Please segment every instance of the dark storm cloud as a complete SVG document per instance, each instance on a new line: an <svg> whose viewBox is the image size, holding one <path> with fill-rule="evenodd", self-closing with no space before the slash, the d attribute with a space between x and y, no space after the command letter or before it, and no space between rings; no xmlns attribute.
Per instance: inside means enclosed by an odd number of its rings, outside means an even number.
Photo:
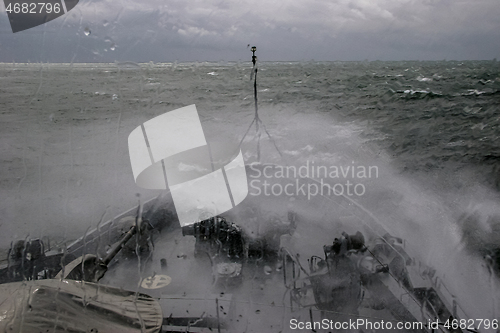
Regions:
<svg viewBox="0 0 500 333"><path fill-rule="evenodd" d="M256 44L259 49L258 54L261 60L346 60L457 59L491 59L500 55L500 2L493 0L459 1L443 0L351 0L325 1L319 0L255 1L197 1L193 0L177 1L116 1L83 1L69 14L41 27L31 29L26 33L8 34L5 13L0 16L0 28L2 32L2 48L1 61L22 61L28 56L37 61L101 61L128 60L139 61L246 60L248 56L247 44ZM43 37L45 49L34 48L30 50L31 45ZM87 37L85 29L92 31Z"/></svg>

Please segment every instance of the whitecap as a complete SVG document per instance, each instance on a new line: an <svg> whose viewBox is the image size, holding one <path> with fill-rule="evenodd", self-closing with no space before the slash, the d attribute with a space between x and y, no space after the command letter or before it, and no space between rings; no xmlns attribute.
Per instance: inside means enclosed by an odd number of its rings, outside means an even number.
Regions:
<svg viewBox="0 0 500 333"><path fill-rule="evenodd" d="M416 79L417 81L422 82L429 82L434 80L431 78L421 77L423 76L418 76Z"/></svg>
<svg viewBox="0 0 500 333"><path fill-rule="evenodd" d="M192 171L205 172L208 170L197 165L193 165L182 163L181 162L178 166L179 171Z"/></svg>
<svg viewBox="0 0 500 333"><path fill-rule="evenodd" d="M286 151L282 151L286 154L294 156L300 155L300 152L295 150L291 151L285 150Z"/></svg>

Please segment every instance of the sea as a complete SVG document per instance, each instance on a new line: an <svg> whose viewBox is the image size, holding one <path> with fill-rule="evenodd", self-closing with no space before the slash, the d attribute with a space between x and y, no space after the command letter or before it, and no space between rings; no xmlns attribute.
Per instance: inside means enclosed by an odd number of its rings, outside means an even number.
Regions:
<svg viewBox="0 0 500 333"><path fill-rule="evenodd" d="M337 184L349 199L383 224L386 229L410 242L425 261L442 269L451 281L452 289L463 291L474 299L480 299L485 290L499 296L500 247L500 61L487 61L258 62L255 69L251 62L135 63L131 62L101 63L0 63L0 247L6 250L15 239L40 238L59 244L76 239L88 230L160 192L137 187L131 172L127 141L130 132L144 122L166 112L192 104L196 105L207 140L240 142L246 165L269 164L270 178L286 177L279 170L295 171L288 178L306 177ZM500 314L497 297L493 296L484 307L490 317ZM254 182L249 195L265 196L263 184ZM314 201L316 187L296 192L290 197L303 195ZM267 189L270 197L281 190L271 183ZM349 179L352 185L349 193L346 183Z"/></svg>

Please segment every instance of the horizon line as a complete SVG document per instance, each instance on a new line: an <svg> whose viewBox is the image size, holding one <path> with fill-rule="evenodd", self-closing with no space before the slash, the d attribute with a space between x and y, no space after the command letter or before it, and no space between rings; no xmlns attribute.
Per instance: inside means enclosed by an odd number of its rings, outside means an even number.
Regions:
<svg viewBox="0 0 500 333"><path fill-rule="evenodd" d="M164 64L169 65L192 64L226 64L230 63L232 64L251 63L251 61L233 60L225 60L211 61L207 60L201 61L197 60L191 61L179 61L166 61L164 62L148 61L143 62L129 61L99 62L101 61L85 62L23 62L9 61L11 62L0 61L0 65L46 65L57 64L64 65L87 64L103 64L123 66L132 65L130 66L139 65ZM385 62L498 62L497 58L491 59L459 59L423 60L412 59L396 60L317 60L311 59L309 60L267 60L259 61L259 63L362 63Z"/></svg>

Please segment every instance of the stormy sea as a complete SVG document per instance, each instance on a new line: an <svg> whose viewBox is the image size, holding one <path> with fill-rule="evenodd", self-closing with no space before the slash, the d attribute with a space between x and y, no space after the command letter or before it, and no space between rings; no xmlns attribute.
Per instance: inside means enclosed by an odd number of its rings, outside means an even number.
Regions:
<svg viewBox="0 0 500 333"><path fill-rule="evenodd" d="M126 139L132 130L149 119L180 107L195 104L208 140L240 142L246 166L269 163L265 176L270 183L250 179L249 195L262 197L285 196L288 204L293 206L293 196L314 202L324 187L308 186L301 188L292 181L287 192L272 181L277 178L309 178L330 184L337 192L320 194L335 197L339 190L356 208L368 213L394 235L405 239L423 261L440 270L457 299L464 300L472 318L497 318L500 313L499 297L500 251L500 62L491 61L303 62L258 62L256 84L259 127L252 123L256 116L252 62L188 63L36 64L0 63L0 171L0 248L7 250L14 239L41 238L59 244L76 239L90 229L136 204L159 195L161 191L140 189L133 180ZM336 218L334 213L323 217L326 223Z"/></svg>

